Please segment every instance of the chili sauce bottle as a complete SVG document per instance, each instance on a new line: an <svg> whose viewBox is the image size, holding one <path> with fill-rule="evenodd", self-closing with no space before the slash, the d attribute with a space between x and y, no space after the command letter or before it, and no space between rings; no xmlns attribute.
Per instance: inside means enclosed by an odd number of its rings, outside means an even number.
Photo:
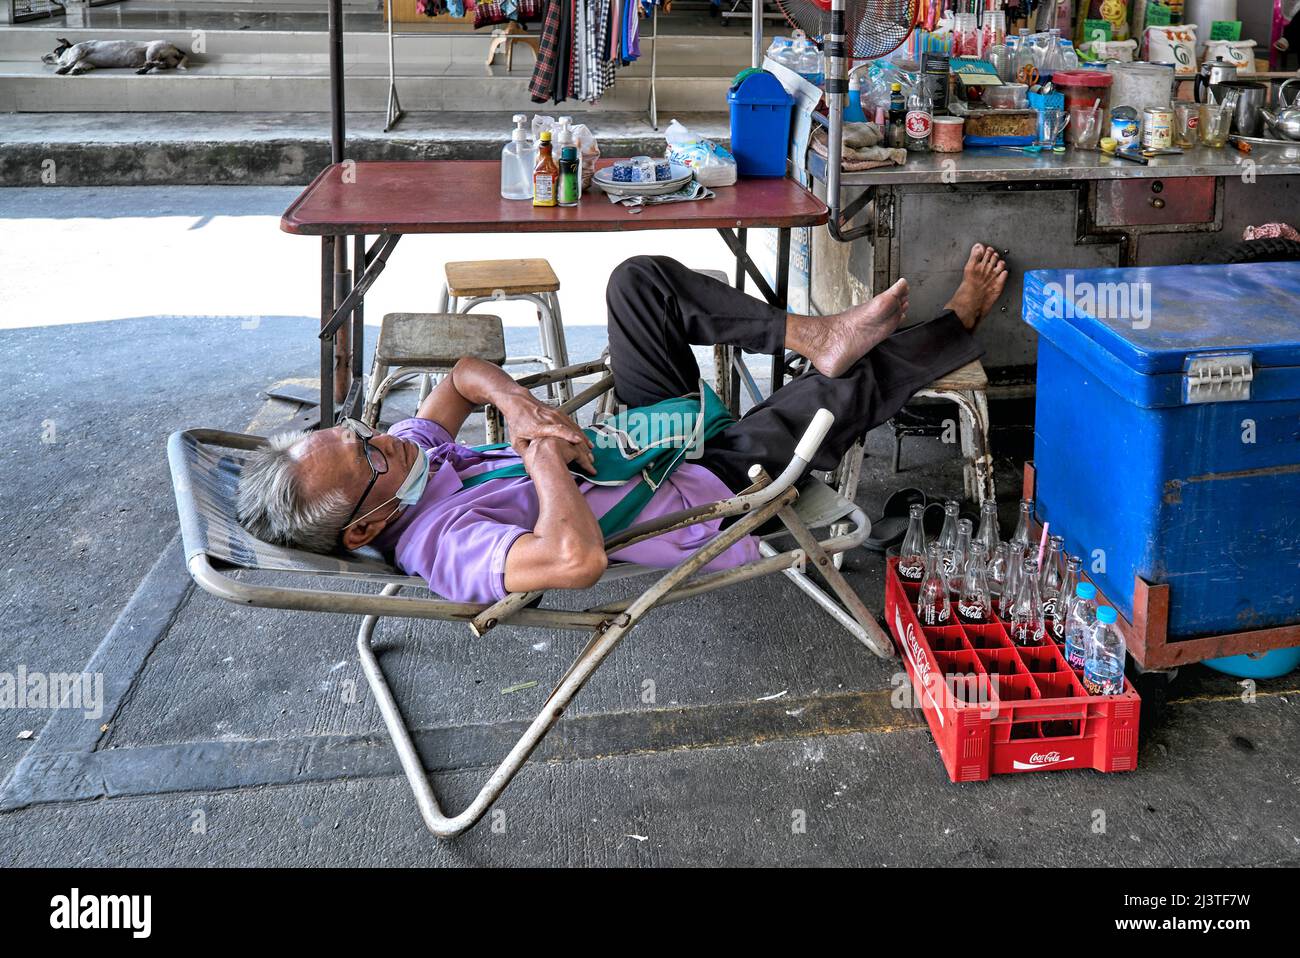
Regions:
<svg viewBox="0 0 1300 958"><path fill-rule="evenodd" d="M557 205L557 192L559 180L559 168L552 154L551 131L542 131L538 147L538 157L533 176L533 206L538 207L553 207Z"/></svg>

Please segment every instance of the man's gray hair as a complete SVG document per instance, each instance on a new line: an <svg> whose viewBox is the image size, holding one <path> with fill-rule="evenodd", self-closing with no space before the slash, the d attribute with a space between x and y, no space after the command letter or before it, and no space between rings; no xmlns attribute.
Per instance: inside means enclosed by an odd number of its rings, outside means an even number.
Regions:
<svg viewBox="0 0 1300 958"><path fill-rule="evenodd" d="M265 445L250 453L243 467L239 485L237 507L238 517L243 526L256 537L273 544L300 548L319 553L328 553L335 550L349 510L349 503L344 493L336 489L312 501L307 497L297 473L300 464L291 449L309 435L303 430L272 435Z"/></svg>

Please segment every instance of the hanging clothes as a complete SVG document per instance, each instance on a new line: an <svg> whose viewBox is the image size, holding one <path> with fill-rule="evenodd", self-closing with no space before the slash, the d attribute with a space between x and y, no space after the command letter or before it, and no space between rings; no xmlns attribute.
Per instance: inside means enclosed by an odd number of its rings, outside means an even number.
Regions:
<svg viewBox="0 0 1300 958"><path fill-rule="evenodd" d="M636 49L638 0L550 0L545 9L539 40L539 49L529 87L530 99L540 103L550 100L558 104L570 96L586 102L595 102L608 92L615 82L617 67L633 62L640 51Z"/></svg>
<svg viewBox="0 0 1300 958"><path fill-rule="evenodd" d="M566 4L560 0L551 0L547 7L540 35L535 65L529 88L530 97L534 102L543 103L554 98L561 60L561 22L562 10Z"/></svg>

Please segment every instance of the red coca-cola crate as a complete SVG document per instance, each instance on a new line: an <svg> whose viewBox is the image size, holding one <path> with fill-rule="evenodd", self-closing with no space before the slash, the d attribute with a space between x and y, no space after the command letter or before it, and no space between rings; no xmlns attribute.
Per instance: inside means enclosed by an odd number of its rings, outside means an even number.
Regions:
<svg viewBox="0 0 1300 958"><path fill-rule="evenodd" d="M1086 768L1107 772L1134 770L1137 763L1140 698L1126 678L1123 694L1092 697L1085 692L1079 672L1068 665L1061 646L1050 636L1037 647L1018 647L1011 642L1005 622L998 619L984 625L968 625L955 619L941 627L922 628L915 611L919 583L901 579L897 572L897 559L887 560L885 615L951 781L978 781L995 774Z"/></svg>

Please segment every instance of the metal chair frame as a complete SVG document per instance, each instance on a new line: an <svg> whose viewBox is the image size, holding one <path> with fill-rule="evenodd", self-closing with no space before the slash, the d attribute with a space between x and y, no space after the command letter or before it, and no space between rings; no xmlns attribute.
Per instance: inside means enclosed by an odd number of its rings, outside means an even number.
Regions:
<svg viewBox="0 0 1300 958"><path fill-rule="evenodd" d="M255 556L214 556L197 500L222 495L196 471L189 452L197 446L251 451L265 440L260 437L210 430L191 430L171 436L169 453L189 571L200 588L221 598L246 605L308 611L364 615L356 640L362 666L428 830L442 839L462 834L484 815L604 659L652 609L779 572L788 577L874 653L885 658L894 654L890 639L838 569L833 558L862 543L871 527L862 510L813 479L804 480L804 503L798 486L834 418L824 408L815 415L789 463L774 480L756 465L750 472L751 486L733 497L638 524L605 540L607 553L700 522L726 518L735 520L680 564L665 571L613 561L602 581L653 574L656 580L634 597L574 611L533 606L543 593L514 593L495 603L463 603L397 594L406 588L428 590L424 581L373 561L300 554L311 563L309 568L267 567L265 571L315 575L330 573L383 585L378 594L257 584L238 580L223 570L231 566L260 569ZM469 805L457 814L444 814L374 649L374 633L381 617L424 618L466 622L478 637L501 625L591 631L592 638L559 681L534 719ZM599 373L599 379L559 407L570 413L611 393L614 380L603 360L544 372L520 380L531 388ZM760 558L729 570L701 573L713 559L775 518L783 531L760 538ZM809 577L810 566L820 573L830 592ZM794 548L778 548L775 543L787 535L794 539ZM227 519L234 504L222 500L216 505ZM827 527L829 534L820 541L811 529Z"/></svg>

